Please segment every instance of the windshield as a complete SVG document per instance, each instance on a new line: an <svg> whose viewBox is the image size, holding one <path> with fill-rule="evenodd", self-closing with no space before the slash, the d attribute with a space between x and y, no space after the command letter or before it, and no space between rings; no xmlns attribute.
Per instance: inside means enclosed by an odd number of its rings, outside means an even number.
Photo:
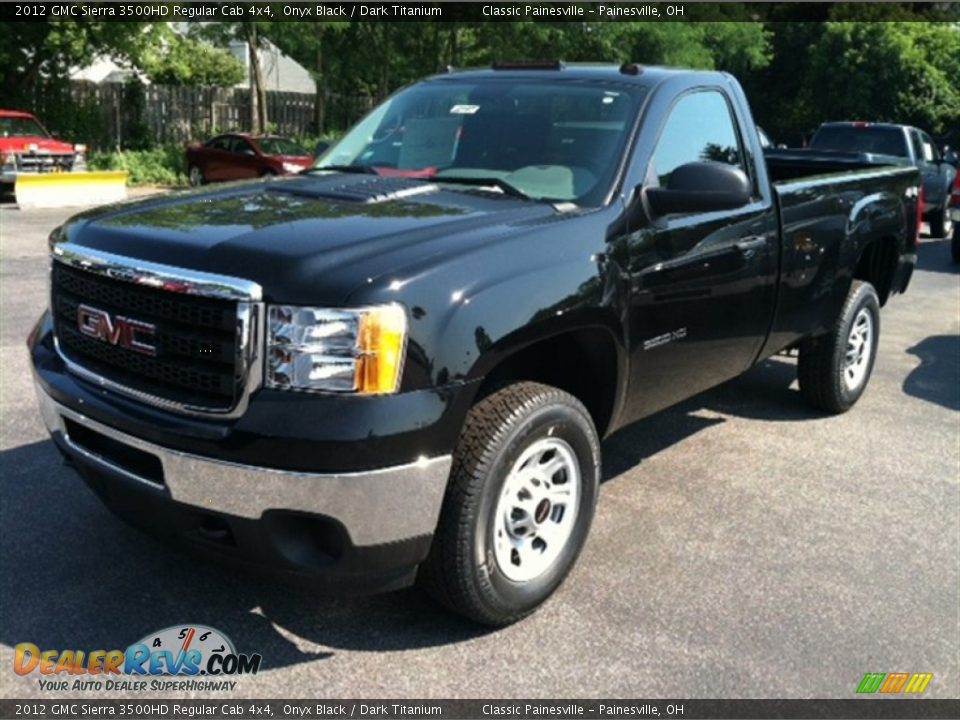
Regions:
<svg viewBox="0 0 960 720"><path fill-rule="evenodd" d="M427 81L402 91L378 106L319 159L314 168L363 167L379 174L481 184L483 180L498 181L500 189L511 187L530 198L593 205L601 203L617 170L644 88L616 83L557 81L553 82L497 79Z"/></svg>
<svg viewBox="0 0 960 720"><path fill-rule="evenodd" d="M269 155L309 156L310 154L304 148L293 141L285 138L275 137L258 138L256 141L263 153Z"/></svg>
<svg viewBox="0 0 960 720"><path fill-rule="evenodd" d="M905 134L899 129L893 128L842 126L820 127L810 142L810 148L829 150L879 154L905 157L909 156Z"/></svg>
<svg viewBox="0 0 960 720"><path fill-rule="evenodd" d="M49 135L37 121L31 118L8 117L0 118L0 137L23 137L30 136L49 137Z"/></svg>

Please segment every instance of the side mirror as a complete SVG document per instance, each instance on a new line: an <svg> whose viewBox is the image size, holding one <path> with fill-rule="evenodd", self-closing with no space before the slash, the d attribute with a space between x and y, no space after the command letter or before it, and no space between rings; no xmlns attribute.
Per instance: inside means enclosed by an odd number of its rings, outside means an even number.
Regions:
<svg viewBox="0 0 960 720"><path fill-rule="evenodd" d="M955 167L960 166L960 155L954 150L950 150L945 153L943 157L943 161Z"/></svg>
<svg viewBox="0 0 960 720"><path fill-rule="evenodd" d="M327 149L331 146L332 142L325 140L320 140L316 145L314 152L314 157L318 157L325 153Z"/></svg>
<svg viewBox="0 0 960 720"><path fill-rule="evenodd" d="M748 204L751 199L751 183L743 170L724 163L706 161L689 163L678 167L670 174L666 188L645 188L644 193L650 208L656 216L676 213L706 212L738 208Z"/></svg>

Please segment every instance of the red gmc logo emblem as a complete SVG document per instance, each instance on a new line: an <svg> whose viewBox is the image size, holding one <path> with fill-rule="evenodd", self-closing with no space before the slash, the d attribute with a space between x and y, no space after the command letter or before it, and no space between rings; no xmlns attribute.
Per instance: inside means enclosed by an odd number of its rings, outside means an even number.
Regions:
<svg viewBox="0 0 960 720"><path fill-rule="evenodd" d="M77 311L77 321L80 332L88 337L146 355L155 356L157 351L153 341L156 329L156 325L120 316L112 318L108 312L86 305L80 304Z"/></svg>

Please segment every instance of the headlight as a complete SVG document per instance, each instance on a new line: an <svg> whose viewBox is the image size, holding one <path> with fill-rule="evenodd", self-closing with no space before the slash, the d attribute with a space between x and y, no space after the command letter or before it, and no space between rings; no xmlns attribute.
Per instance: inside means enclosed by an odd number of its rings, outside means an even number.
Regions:
<svg viewBox="0 0 960 720"><path fill-rule="evenodd" d="M301 166L293 163L289 163L283 162L282 166L285 171L289 173L298 173L305 169Z"/></svg>
<svg viewBox="0 0 960 720"><path fill-rule="evenodd" d="M374 394L393 393L398 389L404 356L407 327L406 312L398 305L388 305L352 310L303 307L281 305L268 308L269 327L266 386L273 388Z"/></svg>

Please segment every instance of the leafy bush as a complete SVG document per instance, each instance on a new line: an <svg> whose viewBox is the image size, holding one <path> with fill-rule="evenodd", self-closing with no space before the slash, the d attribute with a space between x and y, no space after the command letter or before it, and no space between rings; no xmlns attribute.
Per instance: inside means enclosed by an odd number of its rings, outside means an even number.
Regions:
<svg viewBox="0 0 960 720"><path fill-rule="evenodd" d="M133 150L91 154L87 165L94 170L122 170L130 173L128 182L132 185L181 185L186 183L185 151L181 145L167 145L148 150Z"/></svg>
<svg viewBox="0 0 960 720"><path fill-rule="evenodd" d="M332 144L340 139L346 132L342 130L330 130L321 136L309 135L303 136L298 139L299 143L310 152L313 153L318 143L322 141Z"/></svg>
<svg viewBox="0 0 960 720"><path fill-rule="evenodd" d="M168 85L208 86L229 87L243 81L245 74L245 69L242 63L225 50L215 48L203 42L172 33L165 46L151 48L145 53L144 68L153 83Z"/></svg>

